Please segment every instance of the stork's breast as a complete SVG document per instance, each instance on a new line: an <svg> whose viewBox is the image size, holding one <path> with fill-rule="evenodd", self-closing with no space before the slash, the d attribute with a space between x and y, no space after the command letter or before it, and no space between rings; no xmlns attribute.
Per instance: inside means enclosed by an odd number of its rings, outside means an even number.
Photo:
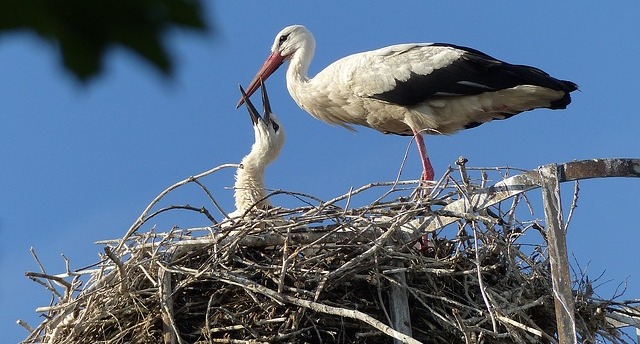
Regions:
<svg viewBox="0 0 640 344"><path fill-rule="evenodd" d="M407 116L410 111L410 109L400 106L379 101L379 100L368 98L363 100L363 109L365 112L367 126L384 133L390 133L402 135L410 135L412 131L406 120Z"/></svg>

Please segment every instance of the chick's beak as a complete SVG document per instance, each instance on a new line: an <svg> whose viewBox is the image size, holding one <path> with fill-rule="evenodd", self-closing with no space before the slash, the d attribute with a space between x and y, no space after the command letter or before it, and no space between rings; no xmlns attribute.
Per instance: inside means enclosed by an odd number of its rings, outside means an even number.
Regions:
<svg viewBox="0 0 640 344"><path fill-rule="evenodd" d="M271 114L272 112L267 92L263 79L260 79L261 93L262 94L263 110L265 123L270 124L271 120Z"/></svg>
<svg viewBox="0 0 640 344"><path fill-rule="evenodd" d="M259 114L254 106L251 102L248 95L245 92L245 91L240 84L239 87L242 94L242 101L246 103L247 110L248 110L253 125L256 125L261 118L260 114Z"/></svg>

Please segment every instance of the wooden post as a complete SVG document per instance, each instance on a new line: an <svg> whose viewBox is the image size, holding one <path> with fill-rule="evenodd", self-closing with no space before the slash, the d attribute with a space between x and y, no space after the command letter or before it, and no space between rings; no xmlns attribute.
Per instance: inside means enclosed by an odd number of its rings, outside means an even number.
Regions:
<svg viewBox="0 0 640 344"><path fill-rule="evenodd" d="M559 344L577 344L575 321L575 309L572 292L566 241L566 235L563 223L559 185L558 168L555 164L540 167L539 172L541 179L541 186L547 230L547 237L555 306L558 337Z"/></svg>
<svg viewBox="0 0 640 344"><path fill-rule="evenodd" d="M410 315L405 272L401 270L390 275L390 277L396 282L391 284L389 294L389 301L390 315L392 323L392 327L397 331L408 336L412 336L411 321ZM404 267L403 261L397 261L395 265L399 267ZM394 344L406 343L403 341L398 339L394 339Z"/></svg>
<svg viewBox="0 0 640 344"><path fill-rule="evenodd" d="M177 334L173 325L173 305L171 293L172 293L171 282L171 273L162 267L160 267L158 274L158 289L163 327L163 344L174 344L178 343Z"/></svg>

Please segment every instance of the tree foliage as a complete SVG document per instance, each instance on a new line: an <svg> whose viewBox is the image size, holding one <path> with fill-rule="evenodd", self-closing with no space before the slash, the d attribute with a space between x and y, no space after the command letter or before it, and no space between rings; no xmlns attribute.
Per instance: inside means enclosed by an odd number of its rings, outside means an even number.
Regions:
<svg viewBox="0 0 640 344"><path fill-rule="evenodd" d="M184 28L199 32L207 32L208 28L203 19L202 8L200 0L16 0L2 0L0 4L0 35L21 30L25 30L33 32L43 39L52 43L58 49L65 67L80 80L85 81L101 72L104 58L108 48L120 46L137 54L164 74L171 75L173 68L172 61L164 42L167 31L173 28Z"/></svg>

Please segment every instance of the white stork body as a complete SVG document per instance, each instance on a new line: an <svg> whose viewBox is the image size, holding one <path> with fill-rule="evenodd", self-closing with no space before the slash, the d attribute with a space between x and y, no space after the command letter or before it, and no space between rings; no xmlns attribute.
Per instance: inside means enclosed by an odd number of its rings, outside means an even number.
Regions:
<svg viewBox="0 0 640 344"><path fill-rule="evenodd" d="M315 50L315 41L311 33L303 26L295 25L283 29L276 37L271 54L247 89L249 97L256 90L261 80L265 80L286 60L291 61L286 76L288 90L298 105L313 116L330 124L336 124L349 128L353 125L367 126L382 132L403 135L415 135L425 170L423 177L429 180L434 177L421 134L450 134L462 129L471 128L495 119L504 119L524 111L539 108L563 109L571 102L569 93L577 89L575 83L556 79L537 68L506 63L473 49L447 44L401 44L351 55L334 62L311 79L306 75Z"/></svg>
<svg viewBox="0 0 640 344"><path fill-rule="evenodd" d="M248 97L246 99L247 106L253 125L255 137L250 153L243 158L239 167L236 172L236 180L234 186L235 191L234 196L236 210L228 215L231 217L238 217L244 215L250 208L263 209L271 205L267 198L266 200L265 178L264 178L266 167L277 158L283 146L285 137L283 128L279 125L271 110L265 88L263 84L262 91L264 114L262 118L251 103ZM241 87L241 89L244 98L244 92Z"/></svg>

